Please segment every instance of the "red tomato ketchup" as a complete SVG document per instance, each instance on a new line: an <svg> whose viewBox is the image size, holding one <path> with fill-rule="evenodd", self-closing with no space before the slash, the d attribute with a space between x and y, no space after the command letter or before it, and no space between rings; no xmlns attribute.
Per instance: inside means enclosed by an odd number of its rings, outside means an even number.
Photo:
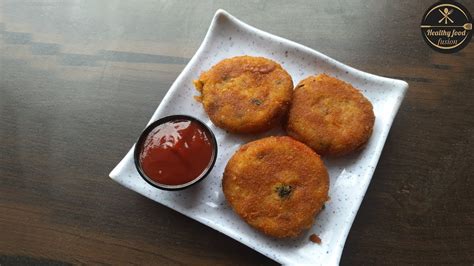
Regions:
<svg viewBox="0 0 474 266"><path fill-rule="evenodd" d="M157 183L170 186L186 184L200 177L212 166L215 156L215 141L207 128L196 121L179 118L177 119L165 122L153 128L146 136L140 148L139 159L139 163L142 170L148 178Z"/></svg>

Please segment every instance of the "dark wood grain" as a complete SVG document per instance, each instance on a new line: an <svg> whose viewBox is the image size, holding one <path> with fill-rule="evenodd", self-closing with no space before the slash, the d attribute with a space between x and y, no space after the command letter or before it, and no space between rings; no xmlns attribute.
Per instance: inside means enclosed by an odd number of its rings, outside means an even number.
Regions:
<svg viewBox="0 0 474 266"><path fill-rule="evenodd" d="M421 38L419 26L423 12L435 1L252 1L245 4L235 1L146 1L91 1L73 2L51 1L4 1L0 4L0 264L267 264L274 262L230 238L122 187L106 176L129 149L170 86L200 44L215 10L222 8L257 27L308 46L350 65L374 74L406 80L411 86L395 120L370 186L348 237L341 264L473 264L474 260L474 158L473 154L474 136L474 44L455 54L440 54L430 49ZM474 1L461 1L470 11L474 13Z"/></svg>

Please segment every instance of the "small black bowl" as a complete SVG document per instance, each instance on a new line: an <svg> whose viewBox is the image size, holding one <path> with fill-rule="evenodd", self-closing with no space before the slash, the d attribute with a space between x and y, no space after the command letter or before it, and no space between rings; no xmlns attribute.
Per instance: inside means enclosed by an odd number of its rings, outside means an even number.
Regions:
<svg viewBox="0 0 474 266"><path fill-rule="evenodd" d="M215 163L217 156L217 142L214 134L207 125L202 122L196 118L191 116L183 115L171 115L159 119L155 121L149 125L144 129L135 145L134 152L134 159L135 165L139 173L143 179L151 185L157 188L165 190L181 190L191 186L197 183L206 177L212 169ZM140 161L140 157L141 149L147 137L152 130L156 127L167 122L175 120L184 120L193 121L199 124L206 132L208 137L210 137L210 141L213 149L212 157L207 167L201 174L201 175L190 181L186 183L178 185L173 185L161 184L153 180L146 175L141 166Z"/></svg>

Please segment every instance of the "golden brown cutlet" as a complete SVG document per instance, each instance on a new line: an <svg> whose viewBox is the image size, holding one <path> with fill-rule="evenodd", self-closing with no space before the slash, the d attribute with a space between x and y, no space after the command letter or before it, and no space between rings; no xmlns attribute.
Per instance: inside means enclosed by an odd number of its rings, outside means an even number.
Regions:
<svg viewBox="0 0 474 266"><path fill-rule="evenodd" d="M287 136L280 137L268 137L245 144L232 156L225 169L222 183L225 196L232 207L247 223L266 234L277 238L296 237L303 231L311 227L317 214L328 199L329 178L328 173L320 157L308 146Z"/></svg>
<svg viewBox="0 0 474 266"><path fill-rule="evenodd" d="M283 115L287 113L293 92L293 83L291 77L277 62L261 57L239 56L220 61L209 70L201 74L198 80L194 81L195 86L201 94L197 99L202 103L204 108L212 122L219 127L235 133L256 133L268 130L280 121Z"/></svg>
<svg viewBox="0 0 474 266"><path fill-rule="evenodd" d="M293 97L289 113L286 128L288 135L308 145L321 155L339 156L347 154L364 146L372 134L375 118L372 105L369 100L364 97L364 95L350 84L325 74L321 74L317 76L311 76L303 80L296 86Z"/></svg>

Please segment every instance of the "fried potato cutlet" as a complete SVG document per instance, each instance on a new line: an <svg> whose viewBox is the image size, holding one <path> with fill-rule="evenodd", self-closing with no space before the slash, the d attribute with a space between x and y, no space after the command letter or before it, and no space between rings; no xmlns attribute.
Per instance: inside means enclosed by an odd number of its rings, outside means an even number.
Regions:
<svg viewBox="0 0 474 266"><path fill-rule="evenodd" d="M292 237L298 236L302 231L311 227L317 214L328 199L329 178L328 173L320 157L308 146L287 136L280 137L268 137L245 144L235 153L226 166L222 183L225 196L232 207L247 223L266 234L277 238Z"/></svg>
<svg viewBox="0 0 474 266"><path fill-rule="evenodd" d="M321 74L316 76L311 76L301 81L296 87L294 91L286 128L288 135L308 145L321 155L339 156L347 154L364 146L372 134L375 118L372 105L368 99L350 84L325 74Z"/></svg>
<svg viewBox="0 0 474 266"><path fill-rule="evenodd" d="M239 56L223 60L207 71L201 74L198 80L194 80L194 85L201 94L196 99L202 103L205 110L214 124L228 131L236 133L256 133L266 131L276 124L288 110L293 90L293 83L290 76L277 62L261 57Z"/></svg>

